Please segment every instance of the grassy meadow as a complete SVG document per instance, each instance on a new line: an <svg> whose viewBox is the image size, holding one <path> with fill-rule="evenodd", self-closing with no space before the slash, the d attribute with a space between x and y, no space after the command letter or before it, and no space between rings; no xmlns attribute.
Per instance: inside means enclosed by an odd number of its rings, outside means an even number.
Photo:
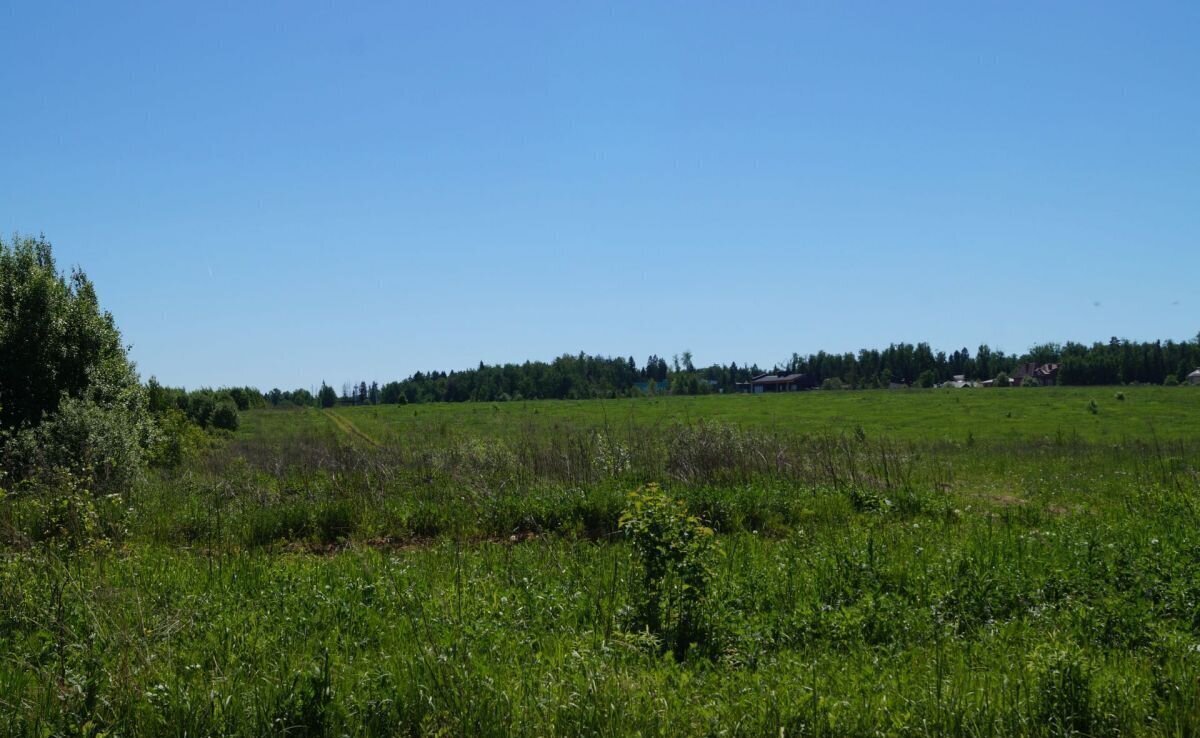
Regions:
<svg viewBox="0 0 1200 738"><path fill-rule="evenodd" d="M248 412L239 430L194 453L180 469L154 471L125 493L97 498L78 490L10 489L0 505L0 735L190 735L367 736L382 735L1187 736L1200 734L1200 387L1090 388L821 392L781 395L419 405Z"/></svg>
<svg viewBox="0 0 1200 738"><path fill-rule="evenodd" d="M499 403L449 403L348 407L328 411L306 410L303 417L280 418L278 413L250 413L243 424L243 434L263 440L339 430L320 415L333 414L346 420L378 442L417 442L431 434L502 438L518 431L558 432L585 429L653 428L703 420L733 424L750 429L791 433L848 432L860 427L870 434L897 440L929 442L964 442L972 434L978 439L1039 441L1065 435L1096 441L1120 441L1133 438L1194 439L1200 436L1200 399L1178 388L1146 386L1133 388L1086 387L1012 388L1003 391L969 390L836 391L767 395L717 395L605 400L526 401ZM1094 401L1101 412L1091 413L1088 404Z"/></svg>

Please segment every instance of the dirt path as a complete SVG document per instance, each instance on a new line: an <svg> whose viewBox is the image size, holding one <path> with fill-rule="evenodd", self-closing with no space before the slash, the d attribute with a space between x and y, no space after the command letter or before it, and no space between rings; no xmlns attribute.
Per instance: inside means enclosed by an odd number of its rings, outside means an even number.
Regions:
<svg viewBox="0 0 1200 738"><path fill-rule="evenodd" d="M382 445L375 439L363 432L348 419L335 411L327 408L324 413L334 424L337 428L353 438L361 439L377 449Z"/></svg>

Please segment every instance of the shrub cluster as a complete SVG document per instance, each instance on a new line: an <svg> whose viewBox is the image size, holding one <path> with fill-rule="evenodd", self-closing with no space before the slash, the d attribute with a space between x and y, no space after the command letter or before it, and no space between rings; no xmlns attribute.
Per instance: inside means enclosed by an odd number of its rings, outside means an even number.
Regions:
<svg viewBox="0 0 1200 738"><path fill-rule="evenodd" d="M0 463L11 477L19 479L63 469L89 480L98 490L127 484L143 463L143 452L153 441L154 428L147 410L145 394L110 314L100 309L94 287L82 271L75 269L69 278L57 270L49 244L44 238L15 238L7 244L0 240Z"/></svg>

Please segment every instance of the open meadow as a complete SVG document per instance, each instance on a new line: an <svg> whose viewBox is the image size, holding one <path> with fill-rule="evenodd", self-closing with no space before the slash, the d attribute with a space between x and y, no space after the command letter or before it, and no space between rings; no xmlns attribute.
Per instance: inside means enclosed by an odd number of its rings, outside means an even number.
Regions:
<svg viewBox="0 0 1200 738"><path fill-rule="evenodd" d="M128 491L103 497L10 489L0 503L0 735L52 735L755 735L1186 736L1200 734L1200 387L1124 387L812 392L783 395L404 405L249 411L238 429L192 452L177 470L151 470Z"/></svg>

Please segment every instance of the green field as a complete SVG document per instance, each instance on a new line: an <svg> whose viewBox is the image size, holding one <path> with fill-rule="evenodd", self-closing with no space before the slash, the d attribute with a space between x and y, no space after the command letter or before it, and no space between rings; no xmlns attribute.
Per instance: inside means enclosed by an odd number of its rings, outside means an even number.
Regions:
<svg viewBox="0 0 1200 738"><path fill-rule="evenodd" d="M435 404L400 406L349 407L328 411L342 416L379 442L418 440L431 434L460 434L497 437L528 428L551 431L597 428L651 427L703 420L733 423L743 427L792 433L845 432L860 427L870 434L915 441L965 441L969 434L980 440L1043 440L1065 434L1093 441L1120 441L1133 438L1200 439L1200 393L1189 388L1136 387L1132 388L1080 387L842 392L816 392L769 395L704 396L606 400ZM326 427L317 417L281 418L279 413L257 412L245 417L244 432L260 438L285 437ZM1091 414L1088 403L1095 401L1100 412Z"/></svg>
<svg viewBox="0 0 1200 738"><path fill-rule="evenodd" d="M932 391L814 392L788 395L389 406L245 413L240 430L196 453L178 470L154 472L126 493L102 498L12 490L0 503L0 734L23 735L1157 735L1200 735L1200 388L1113 387ZM632 491L653 481L699 520L671 519L701 543L648 555L621 528ZM681 564L654 580L652 567L678 553ZM695 561L704 575L687 579Z"/></svg>

